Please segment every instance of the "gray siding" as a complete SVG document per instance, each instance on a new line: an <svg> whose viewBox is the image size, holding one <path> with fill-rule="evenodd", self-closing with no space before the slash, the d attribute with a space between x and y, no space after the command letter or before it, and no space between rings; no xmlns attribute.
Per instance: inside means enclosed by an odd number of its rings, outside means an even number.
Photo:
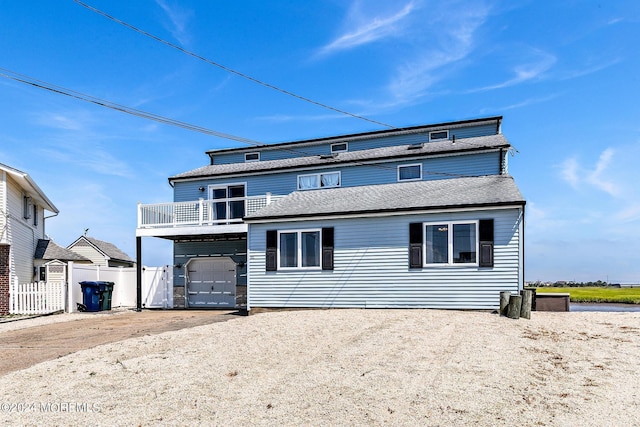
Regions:
<svg viewBox="0 0 640 427"><path fill-rule="evenodd" d="M475 212L458 212L374 218L342 219L270 224L250 224L249 255L250 260L249 283L250 307L405 307L479 309L496 309L499 305L499 291L518 292L522 281L519 260L521 245L519 208ZM495 264L493 268L461 267L408 269L409 222L456 220L470 220L493 218L495 223ZM335 240L334 271L265 271L265 238L267 229L302 229L334 226Z"/></svg>
<svg viewBox="0 0 640 427"><path fill-rule="evenodd" d="M197 257L229 256L238 264L237 271L237 285L243 286L247 284L246 277L247 277L246 264L247 260L246 251L247 253L246 239L236 240L210 242L175 242L174 247L174 286L185 286L185 275L184 266L189 259ZM182 266L180 268L176 267L178 265Z"/></svg>
<svg viewBox="0 0 640 427"><path fill-rule="evenodd" d="M212 179L204 179L196 181L176 182L174 190L174 201L194 201L200 198L208 198L207 185L245 182L248 196L265 195L268 191L275 195L285 195L297 190L297 176L301 174L312 173L322 170L331 171L340 171L342 176L341 187L348 187L392 183L397 181L397 169L398 165L422 163L423 172L423 180L448 178L455 176L478 176L499 174L500 170L500 152L488 152L414 160L408 160L379 163L374 165L368 164L346 166L342 165L332 165L324 169L312 168L290 172L281 172L277 171L268 174L236 178ZM205 187L205 192L199 191L199 187Z"/></svg>
<svg viewBox="0 0 640 427"><path fill-rule="evenodd" d="M289 147L277 149L262 149L249 150L252 152L260 152L260 161L275 160L279 160L288 158L321 155L331 154L331 144L339 141L331 142L321 142L316 145L312 145L301 147ZM349 151L353 151L370 149L390 146L420 143L429 141L429 132L412 134L372 138L354 141L347 141ZM496 127L493 123L489 125L471 126L449 130L450 139L454 136L457 139L492 135L496 134ZM237 153L233 153L214 155L214 164L220 164L239 163L244 162L244 152Z"/></svg>

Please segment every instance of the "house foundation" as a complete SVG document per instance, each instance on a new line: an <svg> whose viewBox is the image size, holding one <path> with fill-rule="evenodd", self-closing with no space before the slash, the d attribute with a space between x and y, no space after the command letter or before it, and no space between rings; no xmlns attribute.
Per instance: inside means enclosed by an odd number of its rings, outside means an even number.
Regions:
<svg viewBox="0 0 640 427"><path fill-rule="evenodd" d="M186 308L185 303L185 287L183 286L174 286L173 289L173 308L179 309L184 308Z"/></svg>

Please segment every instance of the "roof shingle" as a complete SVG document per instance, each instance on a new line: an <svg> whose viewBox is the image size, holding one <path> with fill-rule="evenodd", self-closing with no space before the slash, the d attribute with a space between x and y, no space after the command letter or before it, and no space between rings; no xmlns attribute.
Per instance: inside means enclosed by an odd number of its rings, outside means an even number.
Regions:
<svg viewBox="0 0 640 427"><path fill-rule="evenodd" d="M296 191L285 197L276 201L245 218L247 222L280 218L296 218L312 216L335 216L347 214L354 214L470 207L475 206L496 206L512 204L524 205L525 201L511 176L505 175L490 175L492 176L469 177L377 185L302 191Z"/></svg>
<svg viewBox="0 0 640 427"><path fill-rule="evenodd" d="M478 151L488 149L508 148L510 144L502 134L458 139L454 142L449 140L425 143L421 148L413 147L409 150L410 145L401 145L340 153L334 156L316 156L297 157L277 160L211 165L205 166L170 177L169 181L202 177L210 177L221 176L239 173L252 173L293 168L299 168L385 159L394 159L406 157L415 157L449 153L460 153L468 151Z"/></svg>
<svg viewBox="0 0 640 427"><path fill-rule="evenodd" d="M37 243L34 259L48 260L73 261L90 261L89 259L68 249L61 247L51 240L39 239Z"/></svg>

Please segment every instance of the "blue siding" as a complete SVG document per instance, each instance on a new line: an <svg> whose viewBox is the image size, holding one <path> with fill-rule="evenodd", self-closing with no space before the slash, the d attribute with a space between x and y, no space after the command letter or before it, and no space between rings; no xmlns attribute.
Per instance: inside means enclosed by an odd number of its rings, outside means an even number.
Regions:
<svg viewBox="0 0 640 427"><path fill-rule="evenodd" d="M181 265L181 268L174 267L174 286L185 286L185 275L184 266L190 258L201 257L229 256L238 264L237 271L237 281L236 285L246 285L246 280L247 274L246 267L247 255L246 240L236 240L212 242L178 242L174 243L174 266Z"/></svg>
<svg viewBox="0 0 640 427"><path fill-rule="evenodd" d="M397 165L414 164L421 163L423 170L423 179L427 180L448 178L456 176L477 176L498 174L500 166L500 152L490 152L474 154L431 158L424 160L407 160L390 162L373 165L361 165L326 167L323 171L340 171L342 179L341 187L347 187L383 184L397 182ZM200 192L198 188L216 184L224 184L245 182L247 195L252 196L265 195L268 191L275 195L285 195L297 190L297 175L318 172L319 168L310 168L293 172L281 172L277 171L273 173L240 178L206 179L188 182L176 182L174 192L174 201L194 201L201 197L208 198L207 190Z"/></svg>
<svg viewBox="0 0 640 427"><path fill-rule="evenodd" d="M348 141L348 145L349 151L353 151L370 149L391 146L412 144L425 142L429 142L429 132L427 132L404 135L390 136L364 139L353 141ZM332 142L323 142L316 145L312 145L301 147L291 147L275 149L262 149L256 148L250 152L260 152L260 157L261 161L278 160L289 158L332 154L330 149ZM496 126L492 124L491 125L469 126L449 130L450 139L454 136L458 139L491 135L496 134ZM214 164L219 164L240 163L244 162L244 152L239 153L225 153L214 156Z"/></svg>
<svg viewBox="0 0 640 427"><path fill-rule="evenodd" d="M520 209L503 209L494 211L458 212L376 218L343 219L269 224L251 224L249 240L249 290L251 307L409 307L475 309L496 309L499 305L499 292L504 291L519 292L522 282L519 258L521 249L520 232ZM467 267L426 268L413 270L408 268L408 224L412 222L455 220L473 220L493 217L495 225L495 266L491 268ZM334 271L265 271L265 237L267 229L302 229L334 226L335 244Z"/></svg>

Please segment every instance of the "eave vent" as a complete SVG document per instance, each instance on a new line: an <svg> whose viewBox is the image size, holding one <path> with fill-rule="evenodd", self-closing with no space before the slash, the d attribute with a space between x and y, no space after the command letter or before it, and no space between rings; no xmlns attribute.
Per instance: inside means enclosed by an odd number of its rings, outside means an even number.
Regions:
<svg viewBox="0 0 640 427"><path fill-rule="evenodd" d="M411 150L415 150L422 149L424 147L424 143L415 143L417 144L412 144L408 146L408 149Z"/></svg>

